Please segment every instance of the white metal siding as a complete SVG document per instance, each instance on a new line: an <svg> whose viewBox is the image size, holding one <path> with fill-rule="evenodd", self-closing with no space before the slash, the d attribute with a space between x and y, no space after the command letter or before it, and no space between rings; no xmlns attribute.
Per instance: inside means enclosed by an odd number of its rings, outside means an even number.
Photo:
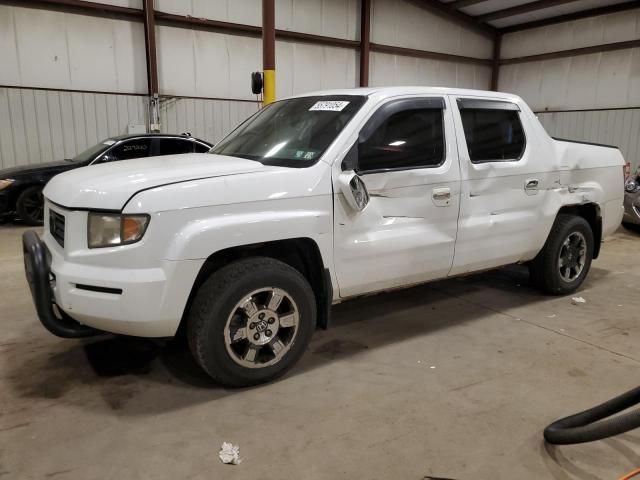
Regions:
<svg viewBox="0 0 640 480"><path fill-rule="evenodd" d="M286 30L350 39L356 39L356 27L359 19L358 0L276 0L276 28ZM155 8L160 11L182 15L189 15L194 17L260 26L262 22L262 0L156 0Z"/></svg>
<svg viewBox="0 0 640 480"><path fill-rule="evenodd" d="M437 86L483 89L488 89L490 85L491 67L481 65L463 64L448 61L432 60L372 52L370 59L370 86L414 85Z"/></svg>
<svg viewBox="0 0 640 480"><path fill-rule="evenodd" d="M562 50L587 47L609 43L640 39L640 9L635 11L628 11L593 17L516 32L504 35L501 48L501 58L512 58L539 54Z"/></svg>
<svg viewBox="0 0 640 480"><path fill-rule="evenodd" d="M279 41L276 44L276 94L278 98L318 90L336 88L352 88L358 86L358 58L355 50L335 47ZM249 83L240 81L243 86Z"/></svg>
<svg viewBox="0 0 640 480"><path fill-rule="evenodd" d="M148 112L146 96L100 94L24 89L0 88L0 169L19 165L34 164L72 157L103 139L127 133L128 124L146 124ZM232 101L174 98L161 99L161 112L162 132L177 133L189 132L193 135L212 142L218 141L239 123L257 110L258 103Z"/></svg>
<svg viewBox="0 0 640 480"><path fill-rule="evenodd" d="M640 166L640 109L626 109L624 110L584 111L576 112L547 112L538 114L538 118L551 136L569 139L614 145L620 148L626 160L632 164L634 170Z"/></svg>
<svg viewBox="0 0 640 480"><path fill-rule="evenodd" d="M492 57L493 51L493 41L489 38L435 14L417 5L418 2L403 0L372 0L371 42L397 46L487 59Z"/></svg>
<svg viewBox="0 0 640 480"><path fill-rule="evenodd" d="M180 133L189 132L194 136L213 143L217 142L245 119L257 111L259 107L258 103L218 100L211 100L184 98L162 98L160 108L161 123L163 132L172 133Z"/></svg>
<svg viewBox="0 0 640 480"><path fill-rule="evenodd" d="M71 157L107 137L127 133L127 124L145 124L147 112L146 98L142 96L66 92L26 89L14 89L0 88L0 168L58 160Z"/></svg>
<svg viewBox="0 0 640 480"><path fill-rule="evenodd" d="M635 107L640 106L640 48L635 48L552 60L506 65L500 68L499 90L514 93L523 97L534 110L603 109Z"/></svg>
<svg viewBox="0 0 640 480"><path fill-rule="evenodd" d="M210 32L166 27L157 27L159 83L161 94L174 95L256 100L250 90L250 72L262 70L261 39ZM354 49L306 44L279 40L276 44L276 94L278 98L319 89L357 87L357 55Z"/></svg>
<svg viewBox="0 0 640 480"><path fill-rule="evenodd" d="M146 93L146 72L143 27L141 23L36 9L0 5L0 57L2 64L0 71L0 84L7 85L130 93Z"/></svg>
<svg viewBox="0 0 640 480"><path fill-rule="evenodd" d="M156 29L159 85L161 94L204 97L255 99L250 90L250 72L262 70L262 53L261 40L257 38L230 35L205 31L160 26Z"/></svg>

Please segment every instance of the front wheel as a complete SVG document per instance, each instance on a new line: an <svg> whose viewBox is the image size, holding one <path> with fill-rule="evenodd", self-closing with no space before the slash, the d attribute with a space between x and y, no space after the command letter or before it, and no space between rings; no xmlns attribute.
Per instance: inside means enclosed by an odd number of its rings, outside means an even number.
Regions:
<svg viewBox="0 0 640 480"><path fill-rule="evenodd" d="M263 257L242 260L231 263L211 275L198 290L187 319L187 332L190 349L199 365L215 380L224 385L234 387L249 386L270 381L282 375L296 363L304 352L311 338L316 322L316 304L313 292L305 277L295 269L278 260Z"/></svg>
<svg viewBox="0 0 640 480"><path fill-rule="evenodd" d="M20 193L16 202L16 210L21 220L26 224L32 226L38 226L43 224L44 204L44 200L41 186L30 186Z"/></svg>
<svg viewBox="0 0 640 480"><path fill-rule="evenodd" d="M594 238L592 230L588 222L582 217L565 214L560 214L557 218L545 245L543 249L529 265L531 281L539 288L548 293L558 295L571 293L577 289L583 282L590 268L594 250Z"/></svg>

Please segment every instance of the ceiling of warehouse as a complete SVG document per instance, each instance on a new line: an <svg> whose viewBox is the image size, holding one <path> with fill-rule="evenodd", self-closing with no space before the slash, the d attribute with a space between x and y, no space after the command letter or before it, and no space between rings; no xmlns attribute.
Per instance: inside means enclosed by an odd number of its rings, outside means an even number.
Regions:
<svg viewBox="0 0 640 480"><path fill-rule="evenodd" d="M600 10L615 6L640 6L640 2L635 0L502 0L438 0L443 4L480 22L499 29L528 24L534 22L575 14L585 13L595 9Z"/></svg>

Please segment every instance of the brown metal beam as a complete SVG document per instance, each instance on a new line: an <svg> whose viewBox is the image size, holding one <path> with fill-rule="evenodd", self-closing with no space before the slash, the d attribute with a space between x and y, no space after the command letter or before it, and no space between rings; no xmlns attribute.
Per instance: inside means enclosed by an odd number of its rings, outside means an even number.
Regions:
<svg viewBox="0 0 640 480"><path fill-rule="evenodd" d="M518 15L552 7L564 4L575 2L579 0L538 0L536 1L504 9L499 10L475 17L478 21L485 22L506 18Z"/></svg>
<svg viewBox="0 0 640 480"><path fill-rule="evenodd" d="M155 25L154 10L154 0L143 0L144 23L145 41L148 94L152 96L159 93L158 88L158 75L156 49Z"/></svg>
<svg viewBox="0 0 640 480"><path fill-rule="evenodd" d="M92 16L111 18L118 18L136 21L142 21L143 12L139 9L81 0L0 0L0 4L64 12L82 14Z"/></svg>
<svg viewBox="0 0 640 480"><path fill-rule="evenodd" d="M370 48L370 24L371 4L371 0L361 0L360 38L359 86L366 87L369 85L369 70Z"/></svg>
<svg viewBox="0 0 640 480"><path fill-rule="evenodd" d="M492 37L496 34L496 29L489 25L477 21L476 18L459 11L449 5L436 0L407 0L431 12L469 28L479 33Z"/></svg>
<svg viewBox="0 0 640 480"><path fill-rule="evenodd" d="M640 39L629 41L617 42L599 45L546 53L521 57L504 59L500 60L500 65L505 65L532 62L571 57L576 56L627 49L636 48L640 47Z"/></svg>
<svg viewBox="0 0 640 480"><path fill-rule="evenodd" d="M491 83L491 87L490 87L492 91L498 91L500 64L500 63L502 36L498 34L494 39L493 49L492 68Z"/></svg>
<svg viewBox="0 0 640 480"><path fill-rule="evenodd" d="M488 1L489 0L455 0L451 2L446 3L448 4L447 5L453 8L460 9L458 8L463 8L481 3Z"/></svg>
<svg viewBox="0 0 640 480"><path fill-rule="evenodd" d="M360 42L356 40L351 40L333 37L324 36L276 29L276 39L281 40L285 40L299 42L303 43L318 44L337 47L355 49L359 48Z"/></svg>
<svg viewBox="0 0 640 480"><path fill-rule="evenodd" d="M476 64L489 66L493 65L493 61L490 59L483 59L437 52L385 45L374 43L370 43L370 50L375 52L420 58L450 61L460 63Z"/></svg>
<svg viewBox="0 0 640 480"><path fill-rule="evenodd" d="M640 0L636 0L625 3L605 6L581 11L528 22L506 27L499 29L503 33L510 33L523 30L541 27L566 22L587 18L614 13L636 9L640 8Z"/></svg>
<svg viewBox="0 0 640 480"><path fill-rule="evenodd" d="M276 97L276 66L275 53L276 43L275 20L275 0L262 0L262 29L263 73L263 104L267 105L275 101Z"/></svg>

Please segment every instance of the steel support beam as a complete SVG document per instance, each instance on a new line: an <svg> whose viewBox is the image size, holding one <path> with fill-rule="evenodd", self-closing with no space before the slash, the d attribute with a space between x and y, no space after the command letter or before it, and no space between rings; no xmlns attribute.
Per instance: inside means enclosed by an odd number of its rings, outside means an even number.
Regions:
<svg viewBox="0 0 640 480"><path fill-rule="evenodd" d="M438 0L408 0L413 3L429 11L458 24L464 26L484 35L491 37L495 35L496 29L490 25L480 22L474 17L459 11L448 4L442 3Z"/></svg>
<svg viewBox="0 0 640 480"><path fill-rule="evenodd" d="M458 63L476 64L489 66L493 65L493 60L449 54L437 52L401 47L380 44L374 43L370 43L370 50L376 52L420 58L450 61Z"/></svg>
<svg viewBox="0 0 640 480"><path fill-rule="evenodd" d="M263 102L266 106L276 100L276 74L275 51L275 40L276 36L275 27L275 0L262 0L262 39L263 61L263 78L264 82L263 93Z"/></svg>
<svg viewBox="0 0 640 480"><path fill-rule="evenodd" d="M370 24L371 2L370 0L361 0L360 38L359 86L366 87L369 85L369 71L370 49Z"/></svg>
<svg viewBox="0 0 640 480"><path fill-rule="evenodd" d="M546 53L521 57L509 58L500 60L500 65L507 65L547 60L571 57L583 55L627 49L640 48L640 39L628 41L618 42L579 48Z"/></svg>
<svg viewBox="0 0 640 480"><path fill-rule="evenodd" d="M475 17L479 22L486 22L494 20L502 19L522 14L536 11L564 4L577 2L579 0L540 0L528 3L495 11Z"/></svg>
<svg viewBox="0 0 640 480"><path fill-rule="evenodd" d="M492 91L498 91L499 80L501 48L502 38L502 34L497 34L494 39L493 48L493 61L491 79L491 85L490 87Z"/></svg>
<svg viewBox="0 0 640 480"><path fill-rule="evenodd" d="M145 39L146 65L149 103L149 122L148 129L152 132L157 132L160 130L159 109L159 92L158 77L155 30L154 0L143 0L143 16Z"/></svg>
<svg viewBox="0 0 640 480"><path fill-rule="evenodd" d="M447 5L453 8L460 9L458 8L463 8L481 3L488 1L489 0L454 0L454 1L447 3Z"/></svg>
<svg viewBox="0 0 640 480"><path fill-rule="evenodd" d="M553 17L528 22L507 27L500 29L501 33L510 33L523 30L541 27L566 22L608 14L637 9L640 9L640 0L635 0L630 2L594 8Z"/></svg>

